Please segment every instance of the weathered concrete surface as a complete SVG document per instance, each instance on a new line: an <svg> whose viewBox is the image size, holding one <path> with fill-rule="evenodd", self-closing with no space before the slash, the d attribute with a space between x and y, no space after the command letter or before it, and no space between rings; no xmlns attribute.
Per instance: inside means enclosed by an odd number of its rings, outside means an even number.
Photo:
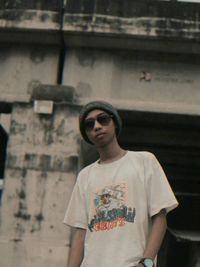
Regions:
<svg viewBox="0 0 200 267"><path fill-rule="evenodd" d="M0 25L2 29L3 27L5 31L6 28L16 28L14 29L20 28L24 29L29 28L33 30L34 29L42 29L40 30L47 29L51 30L55 29L56 30L60 28L59 19L59 18L55 12L53 13L49 11L45 10L46 11L36 10L28 10L24 9L23 11L21 10L22 9L18 10L5 9L0 11Z"/></svg>
<svg viewBox="0 0 200 267"><path fill-rule="evenodd" d="M6 169L4 190L2 202L0 232L0 265L6 267L36 267L55 266L66 267L68 251L71 233L69 228L62 223L67 205L76 177L78 166L78 155L79 139L77 123L77 109L63 105L55 106L53 115L34 114L32 104L15 104L12 112L8 151L8 155Z"/></svg>
<svg viewBox="0 0 200 267"><path fill-rule="evenodd" d="M105 1L94 0L88 1L77 1L69 0L66 5L64 19L64 25L63 27L65 40L68 45L79 46L106 47L135 49L156 50L169 52L200 53L198 42L199 38L199 21L200 7L199 3L185 3L177 1L148 1L150 0L126 1L117 0Z"/></svg>
<svg viewBox="0 0 200 267"><path fill-rule="evenodd" d="M22 10L30 9L37 10L46 10L57 11L61 8L62 4L63 1L57 0L48 0L50 1L42 0L28 0L30 1L22 0L15 1L11 0L2 0L0 1L1 7L2 9L6 9L17 10L15 9Z"/></svg>
<svg viewBox="0 0 200 267"><path fill-rule="evenodd" d="M27 43L25 42L34 43L43 43L60 44L60 32L59 32L61 25L61 11L63 2L58 0L50 1L45 1L41 0L35 1L25 1L21 0L15 1L9 1L0 0L0 36L1 42L14 42ZM25 34L28 38L24 38Z"/></svg>
<svg viewBox="0 0 200 267"><path fill-rule="evenodd" d="M38 46L12 45L6 46L1 46L0 53L0 81L1 79L0 88L0 101L10 102L17 101L29 101L31 92L32 85L40 83L51 84L53 85L57 83L58 66L59 54L59 50L55 47L48 47L48 50L46 47L37 45Z"/></svg>
<svg viewBox="0 0 200 267"><path fill-rule="evenodd" d="M127 1L116 0L106 1L93 0L85 1L76 1L72 0L68 1L44 1L40 0L36 1L2 1L0 4L0 38L1 42L39 43L52 44L58 44L62 45L64 40L66 46L76 46L139 49L191 53L200 53L199 44L199 25L200 5L197 3L186 3L174 1L151 1L147 0ZM29 38L23 38L25 34Z"/></svg>
<svg viewBox="0 0 200 267"><path fill-rule="evenodd" d="M147 37L159 36L166 37L171 37L199 39L198 28L199 24L200 6L198 3L188 3L169 1L153 1L145 0L127 1L116 0L106 1L97 0L93 1L77 1L69 0L66 4L65 19L66 29L71 29L84 31L87 32L91 32L116 33L139 35L144 35Z"/></svg>
<svg viewBox="0 0 200 267"><path fill-rule="evenodd" d="M200 60L199 56L193 57L185 55L153 53L149 53L134 51L115 51L91 49L71 49L68 53L65 62L65 66L63 78L63 84L71 86L75 88L78 96L82 99L82 103L86 102L91 99L107 99L120 108L125 109L149 111L154 111L171 113L194 114L200 114L200 93L199 89L200 77L200 72L199 68Z"/></svg>

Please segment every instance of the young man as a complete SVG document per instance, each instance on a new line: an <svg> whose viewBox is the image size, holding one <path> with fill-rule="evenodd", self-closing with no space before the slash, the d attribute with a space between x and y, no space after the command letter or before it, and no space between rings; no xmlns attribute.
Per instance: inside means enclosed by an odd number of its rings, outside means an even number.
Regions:
<svg viewBox="0 0 200 267"><path fill-rule="evenodd" d="M118 144L117 137L120 132L122 124L118 112L113 106L106 102L102 101L96 101L88 103L81 111L79 121L80 131L83 137L87 142L96 146L100 156L99 160L80 171L64 220L64 223L75 228L69 258L68 267L131 267L135 266L140 267L151 267L156 265L156 257L162 242L167 227L166 218L166 214L178 205L177 201L170 187L166 177L160 165L154 155L148 152L136 152L123 150Z"/></svg>

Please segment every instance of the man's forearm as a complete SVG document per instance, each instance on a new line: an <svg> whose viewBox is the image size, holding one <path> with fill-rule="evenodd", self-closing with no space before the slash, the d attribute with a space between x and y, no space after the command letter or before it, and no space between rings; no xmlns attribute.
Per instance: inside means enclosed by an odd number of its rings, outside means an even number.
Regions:
<svg viewBox="0 0 200 267"><path fill-rule="evenodd" d="M166 214L165 210L162 210L152 218L152 227L148 240L146 248L144 252L144 257L154 259L158 253L158 252L160 248L167 228L166 215Z"/></svg>
<svg viewBox="0 0 200 267"><path fill-rule="evenodd" d="M166 214L165 210L162 210L152 218L152 227L148 240L147 245L144 252L143 257L146 258L151 258L153 261L154 259L158 253L162 243L167 227ZM137 267L143 267L143 264L138 264Z"/></svg>
<svg viewBox="0 0 200 267"><path fill-rule="evenodd" d="M68 266L66 267L80 267L81 263L83 259L84 249L84 243L86 231L85 229L76 228L72 240L71 247L69 255Z"/></svg>

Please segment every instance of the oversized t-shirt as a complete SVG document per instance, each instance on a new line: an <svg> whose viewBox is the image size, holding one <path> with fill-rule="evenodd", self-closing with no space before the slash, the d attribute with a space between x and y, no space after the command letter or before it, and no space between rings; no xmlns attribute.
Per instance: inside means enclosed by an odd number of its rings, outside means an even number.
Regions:
<svg viewBox="0 0 200 267"><path fill-rule="evenodd" d="M84 256L81 267L92 267L96 266L101 267L128 267L136 265L143 256L151 226L151 217L156 214L162 209L166 209L167 212L175 208L178 204L165 175L160 165L154 155L148 152L138 152L128 151L125 156L111 163L103 164L99 164L98 161L86 167L80 172L69 203L64 219L64 223L71 226L86 229Z"/></svg>

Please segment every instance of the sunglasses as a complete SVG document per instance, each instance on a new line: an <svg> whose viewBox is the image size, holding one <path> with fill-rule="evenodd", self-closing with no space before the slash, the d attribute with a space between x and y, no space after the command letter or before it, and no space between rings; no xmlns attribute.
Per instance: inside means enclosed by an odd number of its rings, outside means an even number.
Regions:
<svg viewBox="0 0 200 267"><path fill-rule="evenodd" d="M96 121L103 126L105 126L109 124L113 116L105 113L103 113L99 114L96 118L90 118L85 120L84 123L84 127L86 131L90 131L94 128L95 124L95 120Z"/></svg>

